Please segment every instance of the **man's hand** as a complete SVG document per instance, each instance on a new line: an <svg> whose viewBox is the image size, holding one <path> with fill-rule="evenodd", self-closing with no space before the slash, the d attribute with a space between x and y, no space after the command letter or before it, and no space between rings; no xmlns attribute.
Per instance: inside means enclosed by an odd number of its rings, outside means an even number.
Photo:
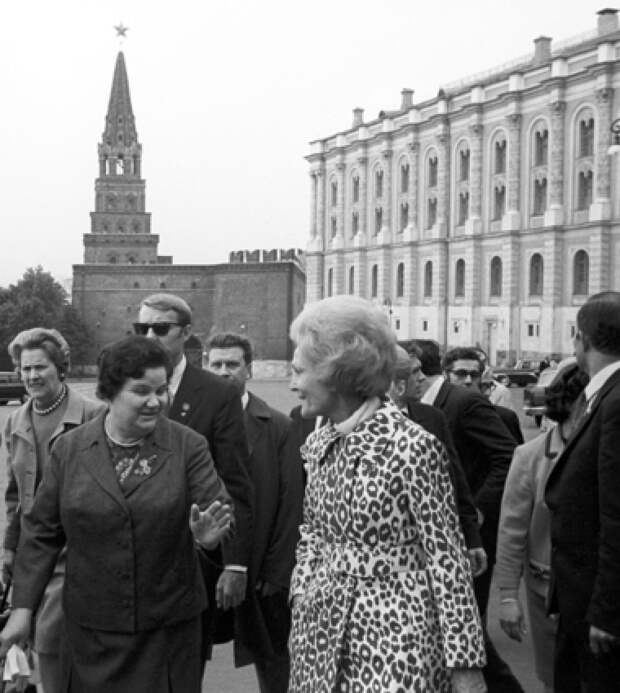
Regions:
<svg viewBox="0 0 620 693"><path fill-rule="evenodd" d="M527 631L523 615L523 611L519 599L510 599L502 600L500 604L500 625L503 630L510 638L521 642L523 637Z"/></svg>
<svg viewBox="0 0 620 693"><path fill-rule="evenodd" d="M216 587L216 602L218 607L224 610L238 606L244 599L246 595L247 581L247 573L234 571L225 569L221 574Z"/></svg>
<svg viewBox="0 0 620 693"><path fill-rule="evenodd" d="M487 688L482 673L480 669L462 669L454 668L451 673L452 689L454 693L487 693Z"/></svg>
<svg viewBox="0 0 620 693"><path fill-rule="evenodd" d="M33 613L31 609L21 608L17 608L12 611L8 620L4 628L0 634L0 658L4 659L8 651L13 644L21 644L26 641L29 635L32 618Z"/></svg>
<svg viewBox="0 0 620 693"><path fill-rule="evenodd" d="M589 642L591 651L595 655L600 655L609 653L617 645L620 640L620 638L594 626L590 626L589 635Z"/></svg>
<svg viewBox="0 0 620 693"><path fill-rule="evenodd" d="M471 548L467 551L469 558L472 571L473 577L477 577L484 573L487 569L488 565L487 555L483 547L476 547L475 548Z"/></svg>

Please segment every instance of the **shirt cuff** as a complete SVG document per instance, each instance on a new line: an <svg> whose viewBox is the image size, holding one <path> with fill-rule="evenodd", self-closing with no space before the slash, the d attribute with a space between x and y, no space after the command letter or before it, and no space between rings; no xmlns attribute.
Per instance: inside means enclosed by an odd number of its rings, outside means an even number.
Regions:
<svg viewBox="0 0 620 693"><path fill-rule="evenodd" d="M224 569L228 571L242 573L246 574L248 569L247 570L247 566L240 565L234 564L224 565Z"/></svg>

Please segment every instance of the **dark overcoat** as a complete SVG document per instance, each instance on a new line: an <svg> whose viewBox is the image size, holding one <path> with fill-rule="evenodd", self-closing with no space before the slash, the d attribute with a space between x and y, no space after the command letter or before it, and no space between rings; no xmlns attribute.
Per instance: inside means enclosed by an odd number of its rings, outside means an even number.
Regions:
<svg viewBox="0 0 620 693"><path fill-rule="evenodd" d="M290 625L290 616L288 604L288 592L302 516L303 496L303 474L298 442L291 419L268 405L261 399L250 393L245 415L250 464L255 496L255 513L254 538L249 568L248 597L236 611L235 661L238 667L261 658L268 658L286 651ZM269 583L280 588L279 592L263 599L255 589L257 583Z"/></svg>

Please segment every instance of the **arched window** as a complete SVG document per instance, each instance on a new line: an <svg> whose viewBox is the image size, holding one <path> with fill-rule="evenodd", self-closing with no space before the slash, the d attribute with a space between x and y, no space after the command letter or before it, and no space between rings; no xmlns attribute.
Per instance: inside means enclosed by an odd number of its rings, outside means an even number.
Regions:
<svg viewBox="0 0 620 693"><path fill-rule="evenodd" d="M333 268L329 268L328 270L327 279L327 296L329 297L333 295Z"/></svg>
<svg viewBox="0 0 620 693"><path fill-rule="evenodd" d="M548 162L548 129L540 129L535 132L534 147L534 161L536 166L546 165Z"/></svg>
<svg viewBox="0 0 620 693"><path fill-rule="evenodd" d="M354 294L355 286L355 268L356 267L352 266L349 268L348 281L348 293L350 294Z"/></svg>
<svg viewBox="0 0 620 693"><path fill-rule="evenodd" d="M333 207L337 206L338 198L338 186L337 182L333 181L331 183L331 206Z"/></svg>
<svg viewBox="0 0 620 693"><path fill-rule="evenodd" d="M538 252L532 255L530 262L529 291L529 296L542 296L543 292L543 258Z"/></svg>
<svg viewBox="0 0 620 693"><path fill-rule="evenodd" d="M431 261L426 261L424 269L424 298L432 297L433 279L433 267Z"/></svg>
<svg viewBox="0 0 620 693"><path fill-rule="evenodd" d="M469 181L470 165L470 151L467 147L463 147L460 149L459 170L459 181L464 182Z"/></svg>
<svg viewBox="0 0 620 693"><path fill-rule="evenodd" d="M589 292L589 257L586 251L580 249L575 255L573 263L573 295L587 295Z"/></svg>
<svg viewBox="0 0 620 693"><path fill-rule="evenodd" d="M430 156L428 160L428 188L437 187L438 175L438 159L436 155L434 156Z"/></svg>
<svg viewBox="0 0 620 693"><path fill-rule="evenodd" d="M404 297L404 263L399 263L397 267L396 280L396 297Z"/></svg>
<svg viewBox="0 0 620 693"><path fill-rule="evenodd" d="M494 149L494 174L506 173L506 154L507 142L505 138L495 140Z"/></svg>
<svg viewBox="0 0 620 693"><path fill-rule="evenodd" d="M352 202L355 203L359 202L359 198L360 182L359 176L354 176L352 180Z"/></svg>
<svg viewBox="0 0 620 693"><path fill-rule="evenodd" d="M498 256L494 256L491 261L490 266L490 297L501 297L502 293L503 272L502 267L502 259Z"/></svg>
<svg viewBox="0 0 620 693"><path fill-rule="evenodd" d="M400 230L401 232L405 230L409 222L409 206L407 202L401 203L400 208Z"/></svg>
<svg viewBox="0 0 620 693"><path fill-rule="evenodd" d="M371 274L371 297L376 298L378 293L378 265L372 265Z"/></svg>
<svg viewBox="0 0 620 693"><path fill-rule="evenodd" d="M579 122L579 157L593 156L594 152L594 119L585 115Z"/></svg>
<svg viewBox="0 0 620 693"><path fill-rule="evenodd" d="M577 210L587 210L592 203L593 181L593 174L592 170L579 171L578 178L577 203Z"/></svg>
<svg viewBox="0 0 620 693"><path fill-rule="evenodd" d="M455 297L464 297L465 293L465 262L462 258L456 261L455 272Z"/></svg>
<svg viewBox="0 0 620 693"><path fill-rule="evenodd" d="M407 193L409 190L409 174L410 168L408 163L403 163L405 164L401 164L401 193Z"/></svg>
<svg viewBox="0 0 620 693"><path fill-rule="evenodd" d="M375 173L375 197L378 199L382 197L383 193L383 171L379 168Z"/></svg>

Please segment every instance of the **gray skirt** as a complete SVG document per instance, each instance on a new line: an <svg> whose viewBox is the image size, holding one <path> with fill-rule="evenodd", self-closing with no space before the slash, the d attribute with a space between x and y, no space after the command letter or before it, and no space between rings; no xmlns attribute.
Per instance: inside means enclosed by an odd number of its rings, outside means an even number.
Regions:
<svg viewBox="0 0 620 693"><path fill-rule="evenodd" d="M68 655L67 688L68 693L178 693L200 693L202 676L201 645L201 620L198 616L192 619L157 629L130 633L110 632L85 628L65 618L69 651Z"/></svg>

